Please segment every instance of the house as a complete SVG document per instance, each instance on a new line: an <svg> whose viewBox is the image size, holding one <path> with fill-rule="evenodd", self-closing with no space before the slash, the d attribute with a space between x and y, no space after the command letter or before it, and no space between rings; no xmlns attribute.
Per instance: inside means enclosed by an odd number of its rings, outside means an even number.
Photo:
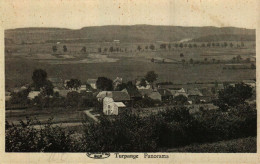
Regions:
<svg viewBox="0 0 260 164"><path fill-rule="evenodd" d="M64 87L67 87L67 82L71 81L69 79L65 79L67 80L64 80Z"/></svg>
<svg viewBox="0 0 260 164"><path fill-rule="evenodd" d="M80 93L81 92L87 91L87 89L86 85L81 85L79 89Z"/></svg>
<svg viewBox="0 0 260 164"><path fill-rule="evenodd" d="M5 94L5 101L9 101L11 98L11 92L6 91Z"/></svg>
<svg viewBox="0 0 260 164"><path fill-rule="evenodd" d="M124 92L125 92L129 94L131 100L141 100L142 98L142 96L137 89L126 89L126 88L121 91Z"/></svg>
<svg viewBox="0 0 260 164"><path fill-rule="evenodd" d="M138 89L138 91L141 95L143 97L150 95L153 91L152 88L148 88L150 89Z"/></svg>
<svg viewBox="0 0 260 164"><path fill-rule="evenodd" d="M152 92L147 96L154 100L158 100L162 101L162 97L160 93L158 91L154 91Z"/></svg>
<svg viewBox="0 0 260 164"><path fill-rule="evenodd" d="M142 86L140 85L143 78L140 77L135 80L135 84L138 89L150 89L151 87L150 83L146 80L145 79L146 86Z"/></svg>
<svg viewBox="0 0 260 164"><path fill-rule="evenodd" d="M67 94L72 91L63 89L58 91L59 95L59 96L63 97L67 97Z"/></svg>
<svg viewBox="0 0 260 164"><path fill-rule="evenodd" d="M103 113L106 115L118 115L120 112L119 111L124 108L126 107L124 103L122 102L115 102L114 99L109 97L105 97L103 100Z"/></svg>
<svg viewBox="0 0 260 164"><path fill-rule="evenodd" d="M243 80L242 82L254 88L256 87L256 82L253 80Z"/></svg>
<svg viewBox="0 0 260 164"><path fill-rule="evenodd" d="M200 91L201 92L203 96L200 97L201 102L205 102L206 103L210 102L215 99L217 98L216 94L213 93L211 88L201 88Z"/></svg>
<svg viewBox="0 0 260 164"><path fill-rule="evenodd" d="M188 97L188 95L185 90L184 88L170 88L172 89L167 89L170 91L173 96L173 98L177 96L182 95L186 97Z"/></svg>
<svg viewBox="0 0 260 164"><path fill-rule="evenodd" d="M121 102L119 101L125 102L130 101L130 97L128 93L123 91L103 91L99 92L97 96L96 96L98 100L98 101L102 102L105 97L114 98L112 99L116 102Z"/></svg>
<svg viewBox="0 0 260 164"><path fill-rule="evenodd" d="M197 89L199 88L193 88L195 89L190 89L186 92L188 92L188 100L191 101L192 101L193 105L195 103L199 103L201 99L201 97L204 95Z"/></svg>
<svg viewBox="0 0 260 164"><path fill-rule="evenodd" d="M123 78L121 78L117 77L113 82L114 89L115 88L120 84L122 84L123 80Z"/></svg>
<svg viewBox="0 0 260 164"><path fill-rule="evenodd" d="M112 42L116 43L120 43L120 40L115 40Z"/></svg>
<svg viewBox="0 0 260 164"><path fill-rule="evenodd" d="M88 85L89 83L90 85L93 89L97 89L96 83L97 81L97 79L88 79L87 81Z"/></svg>
<svg viewBox="0 0 260 164"><path fill-rule="evenodd" d="M64 87L64 83L62 79L61 78L51 77L47 79L52 82L53 86L59 88L63 88Z"/></svg>
<svg viewBox="0 0 260 164"><path fill-rule="evenodd" d="M40 92L41 91L31 91L30 93L29 91L28 98L28 99L32 100L36 97L39 96Z"/></svg>
<svg viewBox="0 0 260 164"><path fill-rule="evenodd" d="M169 90L165 89L160 89L156 90L160 93L161 97L161 101L169 101L173 99L173 95L172 94Z"/></svg>
<svg viewBox="0 0 260 164"><path fill-rule="evenodd" d="M23 91L27 89L25 86L21 86L23 87L19 87L12 89L12 92L17 93Z"/></svg>

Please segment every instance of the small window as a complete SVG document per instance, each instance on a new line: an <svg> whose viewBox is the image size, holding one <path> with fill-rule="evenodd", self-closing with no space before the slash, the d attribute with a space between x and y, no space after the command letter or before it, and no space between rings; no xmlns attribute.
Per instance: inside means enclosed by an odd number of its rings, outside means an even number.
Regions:
<svg viewBox="0 0 260 164"><path fill-rule="evenodd" d="M110 108L110 105L108 105L108 108Z"/></svg>

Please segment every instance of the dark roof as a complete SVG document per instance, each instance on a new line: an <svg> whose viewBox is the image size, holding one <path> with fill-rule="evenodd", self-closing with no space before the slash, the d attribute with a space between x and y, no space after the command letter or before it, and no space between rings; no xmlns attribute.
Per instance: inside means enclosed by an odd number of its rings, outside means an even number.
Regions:
<svg viewBox="0 0 260 164"><path fill-rule="evenodd" d="M200 90L204 97L205 96L214 97L215 96L212 92L210 88L204 88L200 89Z"/></svg>
<svg viewBox="0 0 260 164"><path fill-rule="evenodd" d="M203 96L201 92L196 88L194 89L192 89L188 90L188 95L191 96Z"/></svg>
<svg viewBox="0 0 260 164"><path fill-rule="evenodd" d="M169 90L165 89L158 89L158 93L159 92L161 96L172 96L172 94Z"/></svg>
<svg viewBox="0 0 260 164"><path fill-rule="evenodd" d="M127 89L127 91L131 98L132 97L142 97L142 96L138 90L136 89Z"/></svg>
<svg viewBox="0 0 260 164"><path fill-rule="evenodd" d="M153 91L150 87L149 89L138 89L139 92L142 96L151 94Z"/></svg>
<svg viewBox="0 0 260 164"><path fill-rule="evenodd" d="M130 100L130 97L128 93L120 91L112 91L112 97L114 101L125 101Z"/></svg>

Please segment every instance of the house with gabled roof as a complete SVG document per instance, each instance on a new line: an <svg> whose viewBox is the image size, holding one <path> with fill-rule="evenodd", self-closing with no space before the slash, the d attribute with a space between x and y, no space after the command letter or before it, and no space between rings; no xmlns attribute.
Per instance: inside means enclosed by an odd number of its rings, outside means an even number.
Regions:
<svg viewBox="0 0 260 164"><path fill-rule="evenodd" d="M103 113L106 115L118 115L122 109L123 111L126 106L123 102L114 101L114 99L109 97L105 97L103 100Z"/></svg>
<svg viewBox="0 0 260 164"><path fill-rule="evenodd" d="M90 85L93 89L97 89L96 83L97 81L97 79L88 79L87 81L88 85L89 83Z"/></svg>
<svg viewBox="0 0 260 164"><path fill-rule="evenodd" d="M195 103L199 103L203 95L201 92L198 88L193 88L195 89L191 89L187 90L188 96L188 100L191 101L192 101L193 105Z"/></svg>
<svg viewBox="0 0 260 164"><path fill-rule="evenodd" d="M161 101L169 101L173 99L173 95L172 94L169 90L165 89L158 89L156 90L160 93L161 97Z"/></svg>

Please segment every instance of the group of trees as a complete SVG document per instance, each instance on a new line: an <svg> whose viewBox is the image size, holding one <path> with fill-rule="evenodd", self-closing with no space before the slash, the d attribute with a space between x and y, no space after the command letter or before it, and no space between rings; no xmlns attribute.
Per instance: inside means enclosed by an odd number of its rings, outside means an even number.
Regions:
<svg viewBox="0 0 260 164"><path fill-rule="evenodd" d="M47 80L47 74L45 70L40 69L36 69L36 71L35 69L32 76L33 84L30 86L34 88L34 90L39 91L43 91L41 92L45 94L43 95L49 96L53 95L53 88L54 88L51 82L52 81Z"/></svg>
<svg viewBox="0 0 260 164"><path fill-rule="evenodd" d="M251 98L253 94L253 90L250 86L243 83L239 83L234 86L229 85L225 87L225 89L219 91L218 94L218 99L214 101L214 104L218 106L222 111L225 111L231 108L238 107L241 105L245 105L246 104L246 100Z"/></svg>
<svg viewBox="0 0 260 164"><path fill-rule="evenodd" d="M53 47L52 45L52 50L54 53L57 52L58 48L55 44ZM68 50L66 45L63 45L63 52L67 52Z"/></svg>
<svg viewBox="0 0 260 164"><path fill-rule="evenodd" d="M230 43L225 42L221 43L213 43L209 42L207 43L202 43L201 45L197 45L197 43L176 43L172 45L170 44L163 43L159 45L159 48L163 50L169 49L169 51L172 47L179 48L189 48L206 47L234 47L234 45L232 42ZM103 51L101 47L100 47L97 49L99 53L104 52L120 52L127 51L127 48L121 49L123 48L115 47L112 46L108 48L107 47L103 48ZM150 44L149 46L147 45L143 47L140 45L137 46L137 50L139 51L143 50L147 50L149 49L153 51L154 49L155 51L155 46L154 44ZM58 48L55 44L53 47L52 45L52 50L54 53L58 51ZM87 51L85 46L84 45L80 51L80 52L85 53ZM65 45L63 45L63 52L67 52L68 50L67 46ZM242 44L237 44L236 47L243 47L245 46L243 42L240 43Z"/></svg>
<svg viewBox="0 0 260 164"><path fill-rule="evenodd" d="M159 45L159 47L161 50L172 49L172 47L179 48L192 48L203 47L201 48L208 47L232 47L230 48L234 47L234 44L232 42L230 43L225 42L221 43L213 43L209 42L207 43L202 43L199 45L196 43L176 43L172 45L170 44L163 43ZM242 41L241 44L237 44L237 47L244 47L244 43ZM155 50L155 46L152 44L151 43L150 48L151 50ZM139 44L137 47L138 52L139 51L143 49L142 48ZM145 49L148 50L148 46L145 46Z"/></svg>
<svg viewBox="0 0 260 164"><path fill-rule="evenodd" d="M66 82L66 87L69 89L73 89L78 90L81 86L81 81L77 79L72 79Z"/></svg>

